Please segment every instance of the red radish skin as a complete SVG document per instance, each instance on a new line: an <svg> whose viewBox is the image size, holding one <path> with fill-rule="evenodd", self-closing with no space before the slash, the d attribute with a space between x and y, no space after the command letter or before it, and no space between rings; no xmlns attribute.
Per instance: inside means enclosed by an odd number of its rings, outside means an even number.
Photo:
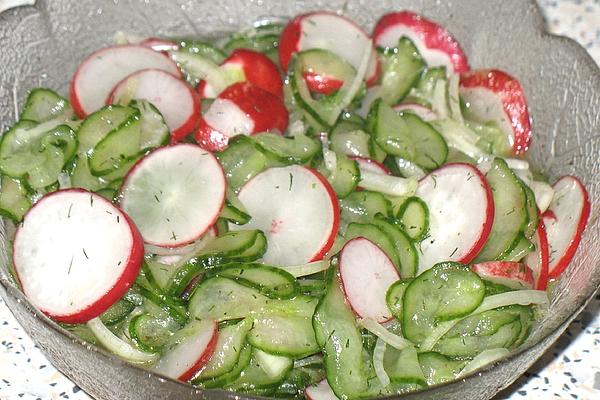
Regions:
<svg viewBox="0 0 600 400"><path fill-rule="evenodd" d="M221 93L202 118L195 136L196 141L204 148L210 151L219 151L224 149L227 145L229 138L237 134L244 134L249 135L261 132L283 133L287 128L289 117L288 112L282 99L248 82L239 82L230 86ZM222 123L226 126L233 126L226 129L219 127L215 122ZM222 107L217 113L210 110L214 107Z"/></svg>
<svg viewBox="0 0 600 400"><path fill-rule="evenodd" d="M491 231L494 215L494 204L490 187L482 173L472 165L463 163L449 163L429 174L420 180L416 193L427 205L430 213L430 237L421 242L422 255L420 259L419 272L426 270L438 262L445 261L455 261L467 264L475 258L484 245ZM478 217L476 226L457 230L457 226L473 223L474 215ZM453 230L443 232L441 226ZM453 214L453 210L459 210L459 214ZM453 224L448 224L447 220L453 220ZM469 235L474 236L468 240Z"/></svg>
<svg viewBox="0 0 600 400"><path fill-rule="evenodd" d="M71 324L81 324L99 316L120 299L134 283L139 273L144 255L143 240L137 228L128 215L117 208L111 203L102 197L82 189L63 189L46 195L26 213L23 224L17 229L13 245L13 261L18 281L26 296L45 314L57 322ZM111 217L123 226L127 226L131 236L131 248L128 258L123 262L119 262L117 266L123 265L121 274L107 290L99 298L73 313L61 313L48 309L32 298L28 280L24 274L21 267L23 263L21 259L21 239L27 222L36 215L37 210L48 202L66 194L71 194L85 197L85 202L92 207L95 203L97 208L101 207L106 208L106 213L112 213ZM69 212L74 212L75 207L64 203L65 211L69 220ZM57 240L54 236L55 230L53 226L52 232L48 234L48 238L57 246ZM108 247L106 251L115 251L114 247ZM94 225L90 230L98 229L98 225ZM107 267L114 270L113 264ZM82 254L87 259L88 255ZM64 286L67 291L69 286ZM51 284L51 280L47 283Z"/></svg>
<svg viewBox="0 0 600 400"><path fill-rule="evenodd" d="M124 95L146 100L153 104L162 114L171 133L171 143L180 141L195 130L198 125L201 111L199 97L192 87L184 81L169 73L155 69L146 69L131 74L118 83L112 90L106 104L112 104Z"/></svg>
<svg viewBox="0 0 600 400"><path fill-rule="evenodd" d="M240 69L244 76L246 81L278 97L283 98L283 83L277 66L266 56L259 52L247 49L236 49L231 54L221 65L221 69ZM207 91L212 90L208 88L206 81L200 81L198 88L198 93L204 98L216 97L208 95Z"/></svg>
<svg viewBox="0 0 600 400"><path fill-rule="evenodd" d="M514 154L518 155L523 154L528 150L532 135L531 126L527 103L523 89L519 81L503 71L492 69L484 69L467 72L461 75L460 82L460 93L464 100L470 104L470 109L482 119L496 121L509 137Z"/></svg>
<svg viewBox="0 0 600 400"><path fill-rule="evenodd" d="M193 243L209 231L215 229L214 225L224 205L226 185L225 174L221 165L213 155L199 146L189 143L179 143L155 149L136 162L126 175L119 191L119 206L126 211L130 209L129 213L134 221L142 203L140 198L130 204L129 186L133 186L131 193L139 196L139 190L135 190L134 183L136 179L141 179L149 172L144 170L148 163L161 164L161 169L163 173L169 165L182 171L171 170L171 175L157 186L166 190L159 190L161 196L168 196L172 193L189 193L192 184L189 180L192 176L197 180L205 180L203 187L214 192L205 198L215 199L214 203L202 205L202 214L188 215L176 222L172 216L161 218L164 222L154 228L166 229L176 237L171 237L162 241L147 237L144 226L139 220L137 224L146 244L172 249L179 248ZM202 166L198 166L195 174L182 170L186 167L181 160L191 161L192 157L196 158L196 162L202 161ZM149 195L144 204L153 205L156 198ZM180 229L189 230L193 225L194 232L180 233ZM188 181L184 183L175 179L187 177ZM212 170L201 174L202 168ZM172 154L176 150L181 154ZM175 235L176 230L179 234Z"/></svg>
<svg viewBox="0 0 600 400"><path fill-rule="evenodd" d="M163 355L161 359L154 367L154 371L175 379L186 382L192 379L210 359L214 352L218 338L218 324L214 321L210 321L211 327L210 331L199 331L200 337L191 336L182 340L172 349ZM189 367L183 366L184 370L182 372L182 363L186 362L188 357L197 357ZM190 343L195 345L191 347L189 342L195 339L200 339L200 343Z"/></svg>
<svg viewBox="0 0 600 400"><path fill-rule="evenodd" d="M546 217L546 212L543 219L546 229L550 256L549 265L549 279L557 279L567 267L575 254L588 221L590 212L590 205L588 192L579 179L573 176L563 176L553 186L555 193L548 211L552 212L554 219Z"/></svg>
<svg viewBox="0 0 600 400"><path fill-rule="evenodd" d="M305 72L303 76L310 91L321 94L328 95L332 94L337 91L342 87L344 82L338 79L320 74L308 72Z"/></svg>
<svg viewBox="0 0 600 400"><path fill-rule="evenodd" d="M381 163L373 159L364 157L356 156L349 156L348 158L356 161L361 169L367 170L371 172L389 175L392 175L391 171L387 167Z"/></svg>
<svg viewBox="0 0 600 400"><path fill-rule="evenodd" d="M471 269L483 279L496 284L500 284L517 290L524 289L534 289L534 280L533 271L526 265L518 262L496 261L492 261L490 262L485 262L472 265Z"/></svg>
<svg viewBox="0 0 600 400"><path fill-rule="evenodd" d="M178 44L172 41L160 38L148 38L140 42L139 45L151 48L154 51L167 53L169 51L175 51L179 48Z"/></svg>
<svg viewBox="0 0 600 400"><path fill-rule="evenodd" d="M267 253L262 257L265 262L275 265L296 265L321 260L332 247L339 227L340 211L336 195L331 186L323 176L313 169L297 165L268 169L249 180L240 190L238 197L252 217L249 223L241 227L230 224L230 229L260 229L266 234L268 243Z"/></svg>
<svg viewBox="0 0 600 400"><path fill-rule="evenodd" d="M70 85L70 101L73 109L79 118L83 118L102 107L114 86L125 77L139 70L152 68L163 70L181 78L181 72L177 66L171 59L160 54L147 47L138 45L120 45L108 47L98 50L87 56L77 68Z"/></svg>
<svg viewBox="0 0 600 400"><path fill-rule="evenodd" d="M287 72L290 61L293 55L297 52L314 48L324 48L337 54L358 69L361 54L357 54L355 46L350 43L336 44L331 43L318 45L311 44L309 37L307 40L306 30L317 25L314 20L330 19L329 23L323 25L327 27L336 27L339 32L345 32L348 39L354 35L358 35L358 37L369 38L368 34L354 22L342 16L330 12L320 11L297 16L287 24L281 34L279 45L279 56L280 64L283 70ZM371 86L377 83L381 72L381 66L374 50L371 55L372 59L367 70L366 81L367 85ZM332 40L331 36L337 32L329 32L327 39ZM331 92L332 88L322 89ZM353 57L352 61L349 57Z"/></svg>
<svg viewBox="0 0 600 400"><path fill-rule="evenodd" d="M529 266L532 269L534 277L534 287L538 290L546 290L548 282L549 256L549 251L547 237L544 223L541 217L540 218L537 229L533 239L533 241L536 247L535 251L527 255L524 260L525 264Z"/></svg>
<svg viewBox="0 0 600 400"><path fill-rule="evenodd" d="M395 282L401 278L394 265L387 255L374 243L363 237L358 237L347 242L340 252L339 265L342 288L348 303L356 315L362 318L372 318L381 324L388 321L393 317L386 304L386 297L387 289Z"/></svg>
<svg viewBox="0 0 600 400"><path fill-rule="evenodd" d="M376 45L382 47L396 47L399 40L402 36L407 36L415 45L428 64L433 66L444 65L450 71L451 67L454 73L462 73L470 70L466 56L458 42L447 30L436 23L410 11L388 13L380 18L373 31L373 38Z"/></svg>
<svg viewBox="0 0 600 400"><path fill-rule="evenodd" d="M324 379L316 384L311 385L306 388L304 392L304 395L307 400L339 400L331 388L326 379Z"/></svg>

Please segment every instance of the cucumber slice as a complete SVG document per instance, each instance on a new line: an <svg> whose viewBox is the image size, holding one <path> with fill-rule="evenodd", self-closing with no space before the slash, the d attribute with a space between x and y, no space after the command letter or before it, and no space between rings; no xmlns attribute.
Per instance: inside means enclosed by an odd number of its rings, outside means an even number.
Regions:
<svg viewBox="0 0 600 400"><path fill-rule="evenodd" d="M357 237L363 237L369 240L378 246L381 250L385 252L396 268L398 270L400 270L400 261L392 238L376 225L370 224L350 223L347 228L344 237L348 241Z"/></svg>
<svg viewBox="0 0 600 400"><path fill-rule="evenodd" d="M130 117L130 118L115 129L106 134L88 153L88 163L92 174L96 176L103 176L115 171L129 163L140 153L141 131L141 124L139 110Z"/></svg>
<svg viewBox="0 0 600 400"><path fill-rule="evenodd" d="M0 215L4 216L11 219L16 223L22 220L23 217L32 204L28 196L27 190L21 181L10 177L6 175L1 175L0 198Z"/></svg>
<svg viewBox="0 0 600 400"><path fill-rule="evenodd" d="M485 286L482 280L467 266L452 262L443 262L436 265L421 274L410 283L404 292L402 308L402 330L406 338L417 344L421 343L427 337L438 322L452 319L467 315L478 307L482 302L485 292Z"/></svg>
<svg viewBox="0 0 600 400"><path fill-rule="evenodd" d="M288 76L292 93L296 102L302 110L319 124L325 127L330 127L334 125L343 109L348 106L361 86L356 85L356 72L351 65L333 53L323 49L311 49L296 53L289 66ZM336 71L336 76L342 78L344 82L343 86L337 91L318 100L314 100L304 79L304 73L310 71L313 66L317 69Z"/></svg>
<svg viewBox="0 0 600 400"><path fill-rule="evenodd" d="M156 147L168 144L170 137L169 129L160 111L152 104L149 101L141 99L135 99L130 104L130 106L137 109L140 113L140 119L141 123L140 130L140 142L139 149L141 153Z"/></svg>
<svg viewBox="0 0 600 400"><path fill-rule="evenodd" d="M401 279L396 282L389 287L386 294L386 302L389 309L393 316L398 320L402 321L402 312L403 296L406 289L412 280Z"/></svg>
<svg viewBox="0 0 600 400"><path fill-rule="evenodd" d="M312 324L312 317L303 317L291 315L283 315L271 314L259 316L254 318L251 330L248 335L248 341L251 345L268 353L299 359L317 353L320 349L316 342L315 335Z"/></svg>
<svg viewBox="0 0 600 400"><path fill-rule="evenodd" d="M193 39L186 38L178 40L178 48L192 54L197 54L204 57L208 58L216 64L220 64L224 62L226 58L226 55L223 51L211 44L206 42Z"/></svg>
<svg viewBox="0 0 600 400"><path fill-rule="evenodd" d="M391 346L386 346L383 361L384 368L388 375L391 382L404 384L409 383L417 384L422 386L426 386L426 379L420 367L418 357L417 350L413 347L407 347L401 350L398 350Z"/></svg>
<svg viewBox="0 0 600 400"><path fill-rule="evenodd" d="M345 222L350 223L354 222L361 223L368 223L372 221L376 214L381 214L384 216L391 216L392 212L392 206L390 201L383 195L381 193L363 190L359 192L354 192L339 201L341 212L341 217Z"/></svg>
<svg viewBox="0 0 600 400"><path fill-rule="evenodd" d="M441 66L439 67L431 67L424 69L417 83L410 91L408 95L404 100L405 103L416 103L428 108L431 108L432 101L436 84L439 79L447 79L446 67Z"/></svg>
<svg viewBox="0 0 600 400"><path fill-rule="evenodd" d="M313 139L301 134L291 137L285 137L277 134L267 133L261 133L252 137L259 149L268 157L274 158L277 161L285 165L296 164L306 164L313 156L319 152L320 146L318 142Z"/></svg>
<svg viewBox="0 0 600 400"><path fill-rule="evenodd" d="M374 137L375 143L384 151L388 154L410 160L414 160L416 153L416 148L409 131L409 127L402 117L395 112L392 108L380 99L378 99L372 105L367 118L367 124Z"/></svg>
<svg viewBox="0 0 600 400"><path fill-rule="evenodd" d="M164 311L180 325L185 325L189 319L188 311L185 307L184 303L180 299L167 296L161 293L158 293L145 287L140 286L138 289L139 294L162 309Z"/></svg>
<svg viewBox="0 0 600 400"><path fill-rule="evenodd" d="M16 179L25 178L33 189L40 189L56 183L61 170L73 156L77 147L77 141L74 130L67 125L63 125L53 120L41 124L37 124L31 121L20 121L2 135L0 143L0 171L4 174Z"/></svg>
<svg viewBox="0 0 600 400"><path fill-rule="evenodd" d="M380 215L377 215L372 223L385 233L392 241L394 245L396 253L400 263L399 270L401 278L410 278L416 275L418 264L418 254L414 245L410 239L398 226L391 223Z"/></svg>
<svg viewBox="0 0 600 400"><path fill-rule="evenodd" d="M404 230L413 241L418 242L422 240L427 235L429 228L429 211L427 205L418 197L413 196L408 198L401 206L398 212L397 217Z"/></svg>
<svg viewBox="0 0 600 400"><path fill-rule="evenodd" d="M477 335L473 336L464 335L459 337L445 338L441 338L434 347L434 351L438 352L449 357L465 359L474 357L481 352L488 349L499 348L510 348L513 343L517 340L521 331L521 323L518 318L502 326L494 333L488 336Z"/></svg>
<svg viewBox="0 0 600 400"><path fill-rule="evenodd" d="M502 308L503 311L517 314L519 316L519 320L521 324L521 331L519 335L515 341L512 345L512 347L517 347L521 345L529 336L535 322L535 318L534 313L532 307L520 305L514 305Z"/></svg>
<svg viewBox="0 0 600 400"><path fill-rule="evenodd" d="M409 92L412 87L418 82L422 72L426 65L412 41L406 37L401 37L396 48L378 49L382 66L381 89L381 97L386 104L395 105L399 103Z"/></svg>
<svg viewBox="0 0 600 400"><path fill-rule="evenodd" d="M507 261L520 261L530 253L536 249L534 243L523 235L519 235L515 240L510 249L502 254L498 256L498 260Z"/></svg>
<svg viewBox="0 0 600 400"><path fill-rule="evenodd" d="M476 258L476 262L483 261L496 260L503 254L512 249L528 223L528 218L526 206L527 202L526 193L520 181L502 158L495 158L490 171L485 175L492 191L495 210L492 228L486 244Z"/></svg>
<svg viewBox="0 0 600 400"><path fill-rule="evenodd" d="M229 185L235 190L239 189L245 183L258 174L267 168L267 158L258 148L253 140L241 134L230 139L228 146L224 151L216 154L224 170Z"/></svg>
<svg viewBox="0 0 600 400"><path fill-rule="evenodd" d="M75 188L81 188L93 191L98 191L106 187L110 181L104 177L98 177L91 174L88 163L88 159L86 155L82 153L76 154L68 168L70 173L71 186Z"/></svg>
<svg viewBox="0 0 600 400"><path fill-rule="evenodd" d="M228 187L226 195L225 203L220 215L220 218L237 225L243 225L249 222L251 218L246 209L243 205L239 200L235 192Z"/></svg>
<svg viewBox="0 0 600 400"><path fill-rule="evenodd" d="M325 371L321 363L317 364L312 364L307 366L295 367L289 372L285 379L277 388L272 395L275 397L292 398L301 398L305 389L306 388L324 379L326 375Z"/></svg>
<svg viewBox="0 0 600 400"><path fill-rule="evenodd" d="M235 262L249 262L259 260L266 250L266 238L262 232L257 230L242 231L228 232L213 240L202 250L200 254L190 259L175 272L170 279L166 292L172 296L179 296L194 277L204 270L210 269L220 265Z"/></svg>
<svg viewBox="0 0 600 400"><path fill-rule="evenodd" d="M465 361L453 360L435 352L427 352L423 353L419 353L418 358L420 365L428 385L434 385L444 383L455 379L458 374L464 367L466 363Z"/></svg>
<svg viewBox="0 0 600 400"><path fill-rule="evenodd" d="M233 371L236 366L239 362L245 346L246 336L252 325L251 319L245 319L236 324L225 326L219 330L219 334L213 355L208 362L194 379L191 383L195 384L216 378Z"/></svg>
<svg viewBox="0 0 600 400"><path fill-rule="evenodd" d="M217 93L219 93L231 84L236 82L236 79L231 79L220 69L218 64L204 54L194 52L190 52L186 50L170 51L171 58L172 58L185 75L186 79L192 86L196 86L201 80L206 80Z"/></svg>
<svg viewBox="0 0 600 400"><path fill-rule="evenodd" d="M136 305L122 297L120 300L115 303L107 310L102 314L100 316L101 321L106 325L112 325L116 324L124 319L132 312Z"/></svg>
<svg viewBox="0 0 600 400"><path fill-rule="evenodd" d="M244 344L239 354L237 361L233 369L218 376L208 379L204 381L195 379L191 382L192 384L206 388L213 388L222 387L235 381L239 377L241 373L250 363L253 351L251 346L247 344Z"/></svg>
<svg viewBox="0 0 600 400"><path fill-rule="evenodd" d="M406 112L400 115L408 127L409 134L415 146L415 157L411 160L419 166L428 170L439 168L446 161L448 153L448 147L443 137L428 123L415 114Z"/></svg>
<svg viewBox="0 0 600 400"><path fill-rule="evenodd" d="M331 269L328 273L327 281L328 283L326 295L320 300L313 317L313 325L317 342L321 346L324 357L324 363L327 374L327 379L338 398L359 398L368 390L366 372L363 367L364 352L361 333L356 324L354 314L346 304L340 285L337 271Z"/></svg>
<svg viewBox="0 0 600 400"><path fill-rule="evenodd" d="M329 172L323 164L318 170L325 176L337 195L339 200L351 194L355 190L359 183L361 174L357 162L348 158L347 156L341 153L334 153L336 161L334 170Z"/></svg>
<svg viewBox="0 0 600 400"><path fill-rule="evenodd" d="M86 118L77 131L77 137L79 142L78 153L87 153L91 150L105 137L111 132L119 129L122 124L126 124L131 118L139 117L139 110L130 107L115 105L110 105L104 107L90 115Z"/></svg>
<svg viewBox="0 0 600 400"><path fill-rule="evenodd" d="M331 149L339 154L344 154L350 156L370 158L370 144L371 136L355 124L347 122L340 122L335 126L330 134Z"/></svg>
<svg viewBox="0 0 600 400"><path fill-rule="evenodd" d="M68 101L53 91L45 88L36 88L30 91L22 111L18 120L27 120L41 123L58 118L65 120L72 119L73 111Z"/></svg>
<svg viewBox="0 0 600 400"><path fill-rule="evenodd" d="M142 351L151 352L159 351L169 340L174 333L180 328L178 324L172 323L170 319L165 319L146 313L132 317L128 329L129 336L134 344Z"/></svg>
<svg viewBox="0 0 600 400"><path fill-rule="evenodd" d="M168 285L173 275L176 271L176 268L174 266L163 264L152 259L146 257L145 263L152 278L160 290L165 291L168 289Z"/></svg>
<svg viewBox="0 0 600 400"><path fill-rule="evenodd" d="M290 371L294 362L290 359L269 355L257 349L253 349L251 358L249 363L236 380L226 385L224 388L235 391L252 391L255 389L271 388L278 385L284 379L286 374ZM266 369L270 372L268 373L264 370ZM263 363L265 366L263 369Z"/></svg>
<svg viewBox="0 0 600 400"><path fill-rule="evenodd" d="M313 314L317 301L316 299L300 295L288 300L273 300L261 293L257 289L244 286L229 278L217 276L205 280L196 288L189 301L189 311L192 318L211 319L222 321L250 316L270 314L274 313L279 314L309 317Z"/></svg>
<svg viewBox="0 0 600 400"><path fill-rule="evenodd" d="M217 271L216 275L230 278L243 285L257 289L263 294L270 298L281 299L288 299L294 296L297 291L297 286L295 278L287 272L279 268L258 264L245 264L237 266L229 266Z"/></svg>
<svg viewBox="0 0 600 400"><path fill-rule="evenodd" d="M514 155L512 146L509 141L509 136L499 127L497 123L493 121L481 122L476 122L473 120L466 120L465 125L477 134L479 138L477 146L487 153L503 157L510 157ZM469 113L469 108L463 108L468 119L470 117Z"/></svg>
<svg viewBox="0 0 600 400"><path fill-rule="evenodd" d="M528 185L521 181L521 183L526 195L526 205L527 209L528 221L523 231L525 238L532 239L536 232L539 221L538 209L534 192Z"/></svg>

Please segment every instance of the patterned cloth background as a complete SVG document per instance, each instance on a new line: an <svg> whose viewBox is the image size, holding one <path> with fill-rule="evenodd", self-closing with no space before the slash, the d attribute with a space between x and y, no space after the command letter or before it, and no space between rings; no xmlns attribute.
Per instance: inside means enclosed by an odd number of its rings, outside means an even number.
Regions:
<svg viewBox="0 0 600 400"><path fill-rule="evenodd" d="M496 399L567 399L596 400L600 399L600 295L598 295L549 352L518 381L499 395ZM0 299L0 400L59 399L91 399L85 393L53 367L18 324L2 300ZM546 16L549 31L574 38L585 47L600 64L600 0L539 0Z"/></svg>

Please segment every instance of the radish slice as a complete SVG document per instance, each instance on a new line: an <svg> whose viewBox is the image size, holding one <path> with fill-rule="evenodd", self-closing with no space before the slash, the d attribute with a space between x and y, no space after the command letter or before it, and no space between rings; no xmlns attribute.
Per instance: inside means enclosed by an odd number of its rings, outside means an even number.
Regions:
<svg viewBox="0 0 600 400"><path fill-rule="evenodd" d="M140 234L127 215L101 196L81 189L64 189L47 195L29 210L15 234L13 259L17 276L25 294L35 306L54 320L68 324L84 323L100 315L125 294L137 277L143 258L143 242Z"/></svg>
<svg viewBox="0 0 600 400"><path fill-rule="evenodd" d="M259 52L247 49L236 49L231 54L223 63L220 68L228 75L239 76L241 81L247 81L260 88L271 93L276 96L283 97L283 85L278 68L268 57ZM204 98L215 98L220 94L207 82L203 80L198 87L198 93Z"/></svg>
<svg viewBox="0 0 600 400"><path fill-rule="evenodd" d="M146 243L162 247L179 247L193 242L205 233L215 222L223 206L226 186L224 173L220 164L212 154L194 144L178 144L157 149L140 160L128 173L120 190L120 207L129 214L138 227Z"/></svg>
<svg viewBox="0 0 600 400"><path fill-rule="evenodd" d="M279 54L280 64L283 70L287 71L289 64L294 53L305 50L317 48L328 50L345 60L358 70L361 64L362 53L355 50L365 47L359 43L368 41L369 37L367 33L352 21L342 16L327 12L321 11L298 16L287 24L282 32L279 47ZM380 67L376 51L372 51L365 78L369 86L376 83L380 72Z"/></svg>
<svg viewBox="0 0 600 400"><path fill-rule="evenodd" d="M462 75L460 79L460 96L468 105L468 113L475 116L483 122L494 121L507 135L514 154L521 154L527 151L532 135L527 103L522 86L516 79L502 71L490 69L492 70L480 70L468 72Z"/></svg>
<svg viewBox="0 0 600 400"><path fill-rule="evenodd" d="M275 132L282 133L286 130L289 119L288 112L282 99L248 82L240 82L227 87L211 105L201 120L195 138L200 145L206 149L212 151L223 150L227 145L230 137L242 134L247 135L262 132Z"/></svg>
<svg viewBox="0 0 600 400"><path fill-rule="evenodd" d="M445 66L448 72L461 73L469 70L467 58L456 39L445 29L434 22L409 11L402 11L387 14L381 17L374 28L373 37L375 44L380 47L397 47L399 39L404 36L409 38L415 45L421 55L426 61L429 66Z"/></svg>
<svg viewBox="0 0 600 400"><path fill-rule="evenodd" d="M430 109L421 105L417 104L409 103L411 104L401 104L392 108L398 112L411 112L415 114L420 117L424 121L430 121L438 119L438 117L436 113Z"/></svg>
<svg viewBox="0 0 600 400"><path fill-rule="evenodd" d="M150 48L155 51L160 52L176 51L179 47L179 45L172 41L160 38L147 38L139 43L139 45Z"/></svg>
<svg viewBox="0 0 600 400"><path fill-rule="evenodd" d="M529 289L534 289L534 280L533 271L526 265L518 262L496 261L492 261L490 262L485 262L472 265L471 269L483 279L493 283L503 285L516 290Z"/></svg>
<svg viewBox="0 0 600 400"><path fill-rule="evenodd" d="M200 369L206 364L213 354L217 342L218 334L217 324L215 321L201 320L203 321L194 320L175 335L179 336L174 345L167 350L153 368L153 371L171 378L183 381L187 381L193 378Z"/></svg>
<svg viewBox="0 0 600 400"><path fill-rule="evenodd" d="M358 164L361 171L367 171L373 173L385 175L392 175L391 171L385 166L375 160L368 158L356 156L351 156L348 158L355 160Z"/></svg>
<svg viewBox="0 0 600 400"><path fill-rule="evenodd" d="M145 246L145 254L152 254L163 257L172 257L174 256L179 257L187 255L191 255L205 247L209 242L217 236L217 228L214 226L197 240L189 244L179 247L173 248L163 247L146 244ZM165 262L166 264L170 264L169 262Z"/></svg>
<svg viewBox="0 0 600 400"><path fill-rule="evenodd" d="M74 111L80 118L84 118L104 105L111 91L116 84L129 75L137 71L150 68L163 70L178 77L182 76L180 71L175 63L167 57L145 46L133 45L122 45L103 48L87 56L77 69L70 86L70 98Z"/></svg>
<svg viewBox="0 0 600 400"><path fill-rule="evenodd" d="M342 87L345 82L334 77L328 76L319 73L319 74L312 72L304 72L304 78L310 91L327 95L334 93Z"/></svg>
<svg viewBox="0 0 600 400"><path fill-rule="evenodd" d="M484 176L472 165L460 163L446 165L439 169L432 172L420 181L416 193L427 204L429 212L429 236L420 243L421 253L419 259L419 273L430 268L437 263L443 261L456 261L464 263L470 262L482 248L489 235L492 226L494 214L494 205L491 190Z"/></svg>
<svg viewBox="0 0 600 400"><path fill-rule="evenodd" d="M549 278L555 279L565 270L573 257L581 240L581 237L587 223L590 211L589 196L583 184L575 176L563 176L554 185L555 194L549 208L554 218L548 217L544 214L544 222L546 229L550 256L549 263Z"/></svg>
<svg viewBox="0 0 600 400"><path fill-rule="evenodd" d="M338 229L340 213L336 196L328 182L317 171L298 165L294 165L286 167L268 169L250 180L241 188L238 197L252 217L249 223L244 225L242 229L261 229L267 237L268 247L263 259L267 264L280 265L296 265L322 259L333 244ZM234 225L230 225L231 229L241 229Z"/></svg>
<svg viewBox="0 0 600 400"><path fill-rule="evenodd" d="M536 250L527 255L524 261L532 270L534 278L534 288L538 290L546 290L548 281L549 255L549 251L547 237L544 223L542 218L540 218L536 232L533 238L533 242L535 246Z"/></svg>
<svg viewBox="0 0 600 400"><path fill-rule="evenodd" d="M355 313L362 318L371 318L380 323L390 320L392 316L386 302L386 294L389 287L400 278L396 268L386 254L376 245L364 237L358 237L347 242L340 254L340 273L343 289L349 304Z"/></svg>
<svg viewBox="0 0 600 400"><path fill-rule="evenodd" d="M339 400L331 388L326 379L324 379L316 384L311 385L306 388L304 392L305 398L308 400Z"/></svg>
<svg viewBox="0 0 600 400"><path fill-rule="evenodd" d="M184 81L164 71L156 69L146 69L134 73L121 80L113 89L106 104L119 103L121 99L144 99L153 104L162 114L171 133L171 141L179 141L196 128L200 117L200 103L197 95L191 86Z"/></svg>

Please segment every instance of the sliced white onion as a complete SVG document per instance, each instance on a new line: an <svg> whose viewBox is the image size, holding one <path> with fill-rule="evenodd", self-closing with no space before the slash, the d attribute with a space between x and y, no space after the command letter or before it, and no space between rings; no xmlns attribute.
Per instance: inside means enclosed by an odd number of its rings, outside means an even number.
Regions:
<svg viewBox="0 0 600 400"><path fill-rule="evenodd" d="M329 268L329 260L320 260L318 261L312 262L305 264L291 266L278 267L296 277L296 278L314 274L325 270Z"/></svg>
<svg viewBox="0 0 600 400"><path fill-rule="evenodd" d="M95 318L87 322L87 325L101 344L112 353L130 362L134 363L147 364L155 362L159 358L159 354L155 353L148 353L140 351L121 339L115 335L103 324L99 318Z"/></svg>
<svg viewBox="0 0 600 400"><path fill-rule="evenodd" d="M468 363L464 367L457 376L456 378L460 378L484 366L494 362L510 354L509 350L505 348L495 348L493 349L487 349L481 352Z"/></svg>
<svg viewBox="0 0 600 400"><path fill-rule="evenodd" d="M482 302L478 308L468 315L449 321L443 322L433 329L428 337L420 344L420 351L430 351L441 337L445 334L459 322L465 318L486 311L502 307L513 305L529 305L534 304L548 307L549 301L546 291L537 290L520 290L518 291L511 291L486 297Z"/></svg>
<svg viewBox="0 0 600 400"><path fill-rule="evenodd" d="M389 331L384 327L373 319L369 318L363 318L358 321L359 325L366 329L375 335L383 341L396 349L401 350L407 347L413 346L413 343L404 338Z"/></svg>
<svg viewBox="0 0 600 400"><path fill-rule="evenodd" d="M377 377L384 388L390 384L390 379L384 368L383 362L384 358L385 351L387 346L385 342L380 338L378 338L375 345L373 353L373 366Z"/></svg>
<svg viewBox="0 0 600 400"><path fill-rule="evenodd" d="M405 178L396 177L391 175L386 175L378 173L374 173L366 170L361 170L361 178L359 185L366 190L370 190L393 196L412 196L416 191L418 184L417 178L413 177Z"/></svg>

